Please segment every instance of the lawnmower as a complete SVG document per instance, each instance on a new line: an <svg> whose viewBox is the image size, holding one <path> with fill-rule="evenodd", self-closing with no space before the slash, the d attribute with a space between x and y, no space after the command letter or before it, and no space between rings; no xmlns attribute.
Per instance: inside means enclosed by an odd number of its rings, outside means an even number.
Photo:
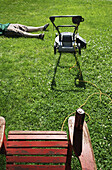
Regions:
<svg viewBox="0 0 112 170"><path fill-rule="evenodd" d="M81 24L79 23L84 21L84 17L83 19L82 16L74 15L64 15L60 16L52 16L49 18L53 25L56 29L58 33L58 35L56 32L56 35L54 45L54 54L56 54L56 52L57 48L59 53L64 52L76 53L77 50L80 55L81 55L81 48L86 48L86 42L80 35L79 37L78 30L78 26ZM56 26L55 22L54 24L55 18L62 18L64 17L72 17L72 23L75 25L60 25ZM62 27L72 27L74 28L74 32L73 33L71 32L63 32L61 33L59 29L60 28Z"/></svg>

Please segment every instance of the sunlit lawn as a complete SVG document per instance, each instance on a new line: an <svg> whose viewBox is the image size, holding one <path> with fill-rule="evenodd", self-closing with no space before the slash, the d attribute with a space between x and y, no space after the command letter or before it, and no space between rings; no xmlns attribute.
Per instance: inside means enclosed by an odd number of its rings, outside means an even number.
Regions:
<svg viewBox="0 0 112 170"><path fill-rule="evenodd" d="M53 0L52 1L48 0L26 0L28 1L20 0L1 0L0 5L1 12L0 15L0 23L19 23L27 25L40 26L50 22L49 30L45 32L45 37L44 41L37 39L17 38L12 38L0 37L0 115L5 117L6 121L6 136L9 130L61 130L61 127L64 120L69 114L73 112L83 104L84 104L88 96L96 93L102 92L101 99L99 94L95 94L89 98L87 102L82 108L90 115L91 119L88 124L93 148L98 169L107 170L111 170L111 125L112 127L111 118L111 103L112 71L112 43L111 39L112 27L112 1L102 0L85 0L81 1L71 0L63 0L59 1ZM69 68L75 64L75 59L73 54L63 54L62 53L58 67L57 65L59 58L59 53L54 55L53 47L56 30L53 31L53 27L48 18L53 15L81 15L85 20L79 27L79 33L87 42L87 49L82 50L82 55L77 57L79 62L85 86L79 87L75 82L79 75L79 71L76 66L69 71ZM79 169L79 165L77 166L76 159L72 161L72 169ZM68 126L66 121L64 128L64 130L68 132ZM4 169L4 161L0 162L2 170ZM56 86L52 86L52 81L55 81ZM88 116L86 114L86 121L88 120ZM97 89L94 85L98 87Z"/></svg>

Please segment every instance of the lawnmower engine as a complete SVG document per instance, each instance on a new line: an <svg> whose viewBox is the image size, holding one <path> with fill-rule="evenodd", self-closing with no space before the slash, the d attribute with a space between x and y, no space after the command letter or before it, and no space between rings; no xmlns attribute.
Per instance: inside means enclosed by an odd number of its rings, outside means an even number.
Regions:
<svg viewBox="0 0 112 170"><path fill-rule="evenodd" d="M54 52L56 55L56 48L57 48L59 52L74 52L74 46L75 44L74 37L73 33L69 32L62 32L64 33L60 33L59 36L58 35L55 39L54 46Z"/></svg>
<svg viewBox="0 0 112 170"><path fill-rule="evenodd" d="M54 44L54 54L56 54L56 49L58 49L58 52L69 52L73 53L73 52L75 53L78 49L80 55L81 53L81 48L86 48L86 42L83 38L79 36L79 34L74 35L76 34L69 32L62 32L64 33L60 33L58 37L56 33L56 36Z"/></svg>

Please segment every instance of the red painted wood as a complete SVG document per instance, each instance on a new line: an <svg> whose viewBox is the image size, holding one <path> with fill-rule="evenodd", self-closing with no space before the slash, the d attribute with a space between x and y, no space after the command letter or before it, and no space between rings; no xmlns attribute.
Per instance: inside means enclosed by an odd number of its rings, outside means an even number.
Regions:
<svg viewBox="0 0 112 170"><path fill-rule="evenodd" d="M93 150L90 137L88 129L86 122L84 122L83 131L83 141L82 152L80 156L79 155L79 159L81 164L82 169L86 169L87 168L93 170L97 170L97 168L96 164Z"/></svg>
<svg viewBox="0 0 112 170"><path fill-rule="evenodd" d="M29 140L27 139L32 140L67 140L67 135L8 135L8 140Z"/></svg>
<svg viewBox="0 0 112 170"><path fill-rule="evenodd" d="M13 162L17 163L21 162L20 163L26 162L24 163L66 163L66 156L62 157L61 155L61 157L57 156L53 157L48 156L42 157L44 156L7 156L6 158L6 162L9 163L15 163Z"/></svg>
<svg viewBox="0 0 112 170"><path fill-rule="evenodd" d="M37 147L68 147L68 141L8 141L7 144L8 149L10 147L17 148L26 147L24 148L28 147L26 148Z"/></svg>
<svg viewBox="0 0 112 170"><path fill-rule="evenodd" d="M19 134L17 135L22 134L28 134L32 135L33 134L38 135L42 135L46 134L49 135L47 134L52 135L66 135L66 132L62 131L9 131L9 134L16 134L14 135Z"/></svg>
<svg viewBox="0 0 112 170"><path fill-rule="evenodd" d="M6 170L65 170L65 165L8 165L7 163L6 168Z"/></svg>
<svg viewBox="0 0 112 170"><path fill-rule="evenodd" d="M22 170L31 170L35 169L42 170L48 170L46 169L53 170L65 170L65 165L15 165L11 163L15 163L60 163L66 163L66 159L68 147L67 135L66 132L58 131L59 132L55 131L10 131L8 137L7 147L7 151L6 162L8 163L6 167L10 170ZM62 149L53 149L57 147ZM42 141L34 141L35 140L42 140ZM48 156L42 156L44 155L50 155ZM29 141L24 141L26 140L31 140ZM37 155L35 156L30 156L32 155ZM32 148L32 147L36 147L37 148ZM51 148L52 146L53 148L52 150ZM43 141L44 140L46 140L48 141ZM61 155L61 157L58 156ZM55 157L52 156L54 155Z"/></svg>
<svg viewBox="0 0 112 170"><path fill-rule="evenodd" d="M82 140L82 151L80 156L78 156L79 160L81 164L81 166L83 170L85 169L90 170L88 169L92 170L96 170L97 169L96 165L93 151L92 147L89 133L86 122L84 120L83 131L83 136L81 140ZM70 144L73 146L73 135L75 123L75 117L73 116L72 115L69 119L69 136ZM80 141L77 146L77 150L78 149L79 146L80 148ZM76 151L78 151L75 149L75 153L77 156L76 152L77 153ZM74 147L73 147L73 149L76 148ZM78 137L78 136L79 135L75 136ZM80 129L79 132L80 134Z"/></svg>
<svg viewBox="0 0 112 170"><path fill-rule="evenodd" d="M38 149L31 149L21 148L23 149L16 148L18 149L14 148L12 149L7 149L7 155L11 155L15 154L20 155L38 155L36 154L41 155L67 155L67 149L40 149L42 148Z"/></svg>

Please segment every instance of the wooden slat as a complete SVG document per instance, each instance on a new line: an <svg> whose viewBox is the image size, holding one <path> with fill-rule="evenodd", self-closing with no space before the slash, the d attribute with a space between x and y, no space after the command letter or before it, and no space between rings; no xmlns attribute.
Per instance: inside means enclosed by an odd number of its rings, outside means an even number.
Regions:
<svg viewBox="0 0 112 170"><path fill-rule="evenodd" d="M9 131L9 135L13 135L11 134L15 135L13 134L17 135L18 133L18 135L25 134L29 134L27 135L31 134L29 135L35 135L33 134L38 135L47 135L45 134L50 135L66 135L66 132L62 131Z"/></svg>
<svg viewBox="0 0 112 170"><path fill-rule="evenodd" d="M16 148L18 149L14 148L12 149L7 149L7 155L14 155L12 154L19 155L67 155L67 149L31 149L21 148L23 149Z"/></svg>
<svg viewBox="0 0 112 170"><path fill-rule="evenodd" d="M48 157L38 156L7 156L6 158L6 162L9 163L24 163L22 162L29 163L66 163L66 156L62 157L56 156L58 157L54 157L46 156Z"/></svg>
<svg viewBox="0 0 112 170"><path fill-rule="evenodd" d="M37 147L68 147L68 141L8 141L7 144L8 149L10 147L17 148L26 147L24 148L28 147L26 148Z"/></svg>
<svg viewBox="0 0 112 170"><path fill-rule="evenodd" d="M65 165L8 165L7 163L6 168L6 170L65 170Z"/></svg>
<svg viewBox="0 0 112 170"><path fill-rule="evenodd" d="M67 140L67 136L65 135L8 135L8 140Z"/></svg>

